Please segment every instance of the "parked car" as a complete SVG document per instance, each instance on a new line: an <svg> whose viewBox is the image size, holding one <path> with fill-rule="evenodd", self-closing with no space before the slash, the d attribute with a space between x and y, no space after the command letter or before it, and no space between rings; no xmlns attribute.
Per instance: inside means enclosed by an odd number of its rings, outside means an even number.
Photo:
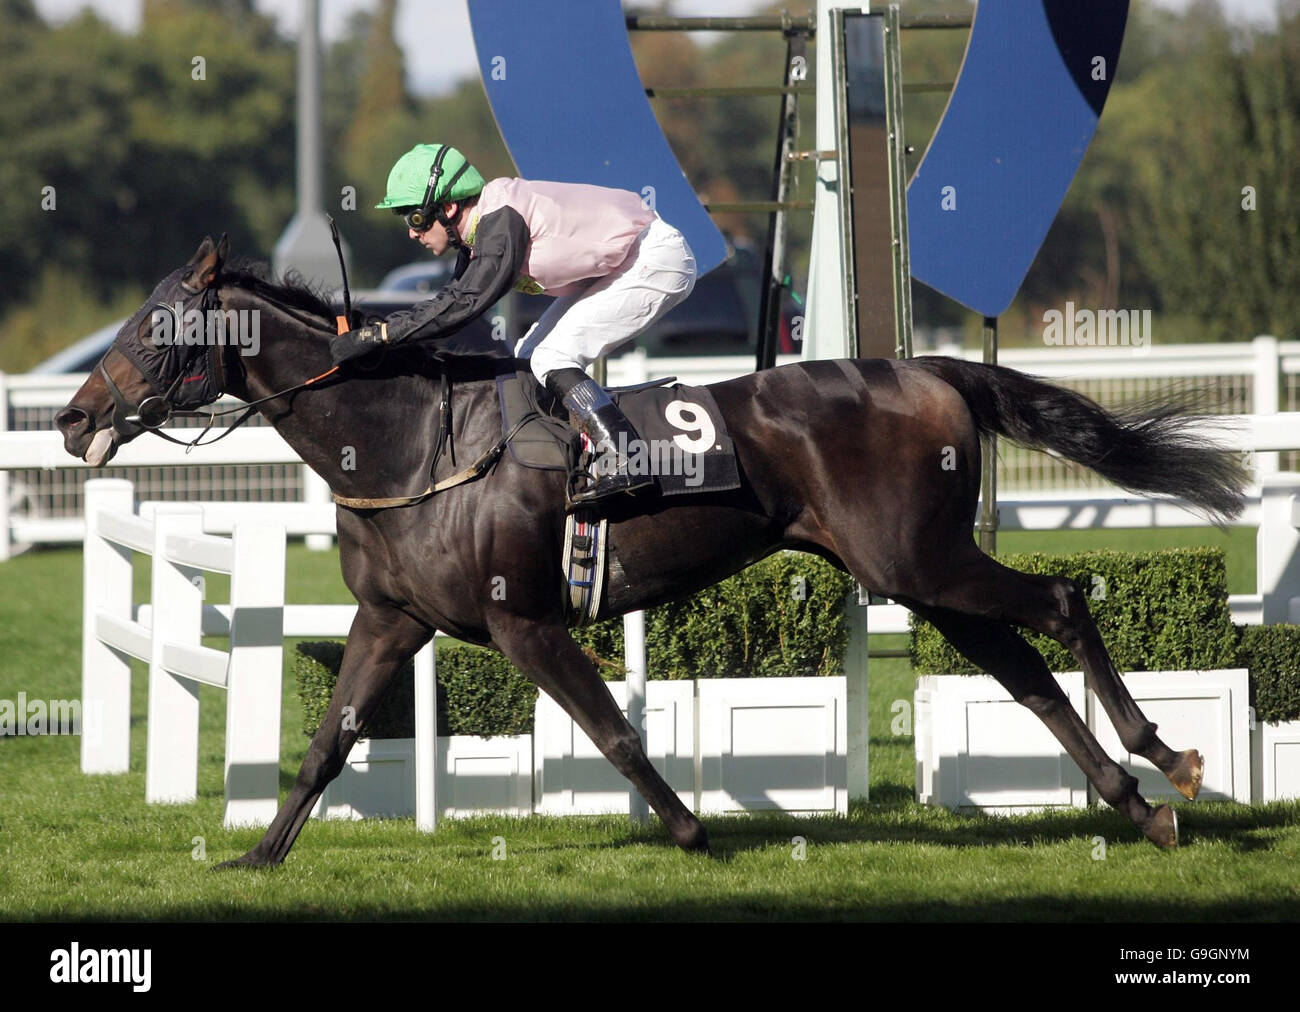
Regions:
<svg viewBox="0 0 1300 1012"><path fill-rule="evenodd" d="M388 272L379 283L375 290L395 292L404 291L428 294L432 294L452 279L454 271L455 257L444 257L422 262L405 265Z"/></svg>

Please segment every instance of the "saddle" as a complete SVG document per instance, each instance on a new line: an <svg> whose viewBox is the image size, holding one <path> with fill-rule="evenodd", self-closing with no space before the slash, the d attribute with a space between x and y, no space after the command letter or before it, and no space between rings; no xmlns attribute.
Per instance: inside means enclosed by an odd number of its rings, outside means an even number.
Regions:
<svg viewBox="0 0 1300 1012"><path fill-rule="evenodd" d="M732 441L720 412L708 388L682 385L670 377L629 386L608 388L608 392L641 436L641 445L629 449L630 465L643 467L655 477L660 497L734 490L741 485ZM497 376L497 388L507 452L524 467L570 473L589 462L590 448L583 447L579 433L569 425L567 410L538 383L522 362L519 368Z"/></svg>
<svg viewBox="0 0 1300 1012"><path fill-rule="evenodd" d="M627 387L609 389L610 395L629 418L644 443L629 455L631 466L637 466L638 455L655 481L659 496L732 490L740 485L734 449L717 406L707 388L678 385L673 377ZM570 491L591 463L592 450L568 423L568 411L537 382L525 364L496 378L506 450L514 461L527 468L566 472ZM569 624L581 626L596 620L602 602L608 550L608 519L595 507L586 507L567 514L561 568L567 586L564 598Z"/></svg>

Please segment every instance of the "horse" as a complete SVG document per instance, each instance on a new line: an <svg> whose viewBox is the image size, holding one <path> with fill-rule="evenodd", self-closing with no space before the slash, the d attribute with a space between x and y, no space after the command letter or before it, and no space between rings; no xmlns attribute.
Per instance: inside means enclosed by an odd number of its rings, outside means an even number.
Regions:
<svg viewBox="0 0 1300 1012"><path fill-rule="evenodd" d="M1240 513L1247 476L1237 456L1206 444L1202 420L1181 400L1110 411L1079 394L1001 366L924 355L910 360L802 361L708 386L734 442L741 478L739 489L677 497L624 496L608 507L610 562L601 619L683 598L785 548L814 553L934 625L958 650L1043 721L1105 801L1158 847L1178 846L1178 819L1169 804L1149 805L1138 792L1138 780L1106 754L1018 626L1051 636L1074 656L1129 753L1147 758L1191 801L1200 788L1205 758L1196 750L1167 747L1125 688L1089 612L1085 590L1069 579L1016 572L981 551L972 535L981 475L981 435L988 433L1077 462L1136 494L1176 496L1221 525ZM343 578L358 603L333 697L286 799L258 844L221 868L283 863L321 792L340 773L350 749L398 671L437 631L499 651L564 709L657 814L672 841L685 852L708 853L707 829L659 775L588 655L572 639L562 601L560 567L566 475L523 467L504 453L477 479L422 497L435 457L443 377L451 380L450 433L463 452L490 446L502 436L495 379L501 356L440 354L421 347L387 349L379 361L331 371L329 346L336 324L330 305L299 280L277 280L245 260L229 261L226 237L204 240L188 263L164 278L56 419L67 452L100 468L154 416L164 418L195 379L209 403L225 392L261 413L339 497L404 499L398 508L337 507L337 534ZM258 313L260 352L176 344L162 348L152 378L139 355L153 314L172 306Z"/></svg>

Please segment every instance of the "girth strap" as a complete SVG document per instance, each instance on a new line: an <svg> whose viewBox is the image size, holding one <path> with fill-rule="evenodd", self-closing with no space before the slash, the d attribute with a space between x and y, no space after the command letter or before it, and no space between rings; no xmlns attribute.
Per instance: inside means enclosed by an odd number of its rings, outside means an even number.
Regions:
<svg viewBox="0 0 1300 1012"><path fill-rule="evenodd" d="M529 412L523 416L492 446L467 467L447 478L429 485L424 492L411 496L383 498L367 498L347 497L332 493L332 498L337 504L354 509L381 509L411 505L424 501L439 492L474 480L486 473L501 455L508 443L526 423L540 416L538 412Z"/></svg>

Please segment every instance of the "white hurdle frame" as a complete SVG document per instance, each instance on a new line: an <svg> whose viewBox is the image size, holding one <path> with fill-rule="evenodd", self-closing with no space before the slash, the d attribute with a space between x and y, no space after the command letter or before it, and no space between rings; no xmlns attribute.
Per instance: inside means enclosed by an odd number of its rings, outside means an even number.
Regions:
<svg viewBox="0 0 1300 1012"><path fill-rule="evenodd" d="M229 539L203 533L201 507L183 504L159 504L150 520L134 514L132 484L119 479L97 479L86 483L86 539L83 605L83 711L94 714L82 743L83 773L122 773L130 768L130 656L149 663L146 763L146 802L187 803L197 798L199 682L227 690L224 825L268 825L278 808L279 781L285 532L282 525L239 524ZM201 645L205 571L231 573L230 651L219 651ZM153 607L132 620L132 551L151 555Z"/></svg>
<svg viewBox="0 0 1300 1012"><path fill-rule="evenodd" d="M136 515L132 483L121 479L92 479L86 483L83 615L83 773L124 773L130 769L131 656L150 665L146 757L146 802L183 803L197 799L198 681L226 689L225 826L268 826L278 809L284 636L346 637L357 610L355 605L285 605L285 547L287 533L332 536L336 529L333 505L145 503ZM436 826L436 662L432 641L415 656L416 828L430 833ZM152 602L133 607L133 551L152 556ZM203 571L231 574L231 604L204 604ZM202 646L202 636L230 636L229 653Z"/></svg>

